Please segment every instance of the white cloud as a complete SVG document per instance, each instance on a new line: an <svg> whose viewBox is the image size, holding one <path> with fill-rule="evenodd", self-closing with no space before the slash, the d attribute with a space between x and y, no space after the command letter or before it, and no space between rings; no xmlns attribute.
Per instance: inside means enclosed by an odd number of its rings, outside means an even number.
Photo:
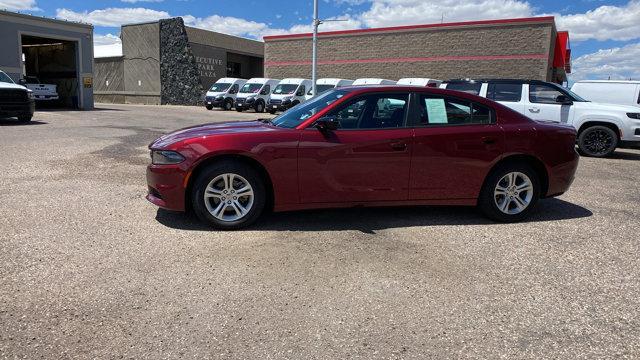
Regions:
<svg viewBox="0 0 640 360"><path fill-rule="evenodd" d="M77 12L63 8L56 10L56 18L72 21L90 23L97 26L116 27L127 24L151 21L171 17L168 12L154 10L143 8L109 8L91 11L92 12Z"/></svg>
<svg viewBox="0 0 640 360"><path fill-rule="evenodd" d="M41 11L41 9L37 7L36 0L0 0L0 9L3 9L17 11Z"/></svg>
<svg viewBox="0 0 640 360"><path fill-rule="evenodd" d="M112 34L108 34L104 35L94 34L93 41L94 39L94 57L99 57L122 56L122 46L121 39L117 36Z"/></svg>
<svg viewBox="0 0 640 360"><path fill-rule="evenodd" d="M624 6L612 6L608 5L599 7L582 14L576 14L560 16L556 14L556 19L558 28L564 30L568 30L570 34L570 38L575 41L581 41L590 39L601 40L614 40L625 41L640 38L640 0L633 0Z"/></svg>
<svg viewBox="0 0 640 360"><path fill-rule="evenodd" d="M135 3L141 2L152 3L159 3L165 1L163 0L121 0L121 2L134 4Z"/></svg>
<svg viewBox="0 0 640 360"><path fill-rule="evenodd" d="M593 53L581 56L572 62L573 68L569 78L573 82L584 79L627 79L631 78L635 80L640 79L640 43L636 43L610 49L603 49Z"/></svg>

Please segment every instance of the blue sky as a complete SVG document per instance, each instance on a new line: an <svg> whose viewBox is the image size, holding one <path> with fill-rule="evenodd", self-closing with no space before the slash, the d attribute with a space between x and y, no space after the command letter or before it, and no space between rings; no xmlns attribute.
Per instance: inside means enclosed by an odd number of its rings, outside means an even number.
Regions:
<svg viewBox="0 0 640 360"><path fill-rule="evenodd" d="M574 71L571 80L587 78L629 78L640 79L640 0L574 0L565 2L546 0L531 1L521 0L320 0L320 14L322 18L335 18L348 20L323 24L322 29L329 30L416 24L440 22L443 16L445 21L459 21L549 15L554 15L559 30L569 30L571 39ZM274 0L270 1L196 0L97 0L93 1L69 0L0 0L0 7L43 16L93 23L95 27L96 56L117 54L120 46L118 36L121 24L148 21L171 16L182 16L188 25L245 37L260 39L265 35L310 31L312 2L308 0L298 1Z"/></svg>

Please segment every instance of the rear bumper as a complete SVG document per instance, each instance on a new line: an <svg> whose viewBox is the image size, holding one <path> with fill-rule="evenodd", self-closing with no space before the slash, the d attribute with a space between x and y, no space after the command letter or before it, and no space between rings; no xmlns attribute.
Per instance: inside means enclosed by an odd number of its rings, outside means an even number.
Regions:
<svg viewBox="0 0 640 360"><path fill-rule="evenodd" d="M35 100L30 100L26 102L16 103L0 103L0 116L4 117L8 117L29 116L33 115L35 111Z"/></svg>
<svg viewBox="0 0 640 360"><path fill-rule="evenodd" d="M573 155L571 159L553 167L549 173L549 182L546 197L552 197L561 195L569 189L575 178L575 176L579 163L579 156L577 152L573 151Z"/></svg>
<svg viewBox="0 0 640 360"><path fill-rule="evenodd" d="M185 179L187 175L183 170L176 166L170 165L148 165L146 175L148 188L148 192L146 199L152 203L162 208L175 211L185 211Z"/></svg>

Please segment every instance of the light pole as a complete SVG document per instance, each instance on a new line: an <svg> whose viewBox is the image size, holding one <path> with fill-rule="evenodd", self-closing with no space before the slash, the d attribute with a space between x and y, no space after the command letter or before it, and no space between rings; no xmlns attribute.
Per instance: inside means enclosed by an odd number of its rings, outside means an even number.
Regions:
<svg viewBox="0 0 640 360"><path fill-rule="evenodd" d="M312 97L315 97L317 92L316 86L317 78L317 52L318 32L318 28L321 22L318 17L318 0L314 0L313 7L313 25L312 48Z"/></svg>

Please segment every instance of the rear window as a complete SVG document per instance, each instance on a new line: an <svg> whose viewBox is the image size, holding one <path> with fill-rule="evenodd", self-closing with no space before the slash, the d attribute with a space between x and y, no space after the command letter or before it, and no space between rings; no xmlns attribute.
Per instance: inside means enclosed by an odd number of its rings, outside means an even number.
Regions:
<svg viewBox="0 0 640 360"><path fill-rule="evenodd" d="M481 89L482 83L462 82L458 83L448 83L445 89L459 91L472 94L475 95L479 95Z"/></svg>
<svg viewBox="0 0 640 360"><path fill-rule="evenodd" d="M499 83L491 84L488 85L487 98L495 101L514 102L520 102L522 97L522 84L518 84L514 83L513 84L505 83Z"/></svg>

